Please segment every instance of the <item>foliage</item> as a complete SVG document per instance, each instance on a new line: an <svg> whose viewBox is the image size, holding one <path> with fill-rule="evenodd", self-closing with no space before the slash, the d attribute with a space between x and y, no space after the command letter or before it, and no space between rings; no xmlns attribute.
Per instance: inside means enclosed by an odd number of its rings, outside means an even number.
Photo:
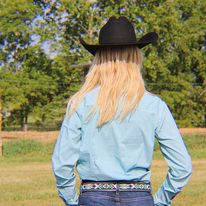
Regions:
<svg viewBox="0 0 206 206"><path fill-rule="evenodd" d="M205 64L206 56L206 24L204 20L206 12L206 2L202 0L179 0L175 1L169 0L129 0L102 0L98 1L92 0L65 0L45 1L41 0L35 1L27 0L0 1L0 94L3 104L3 110L10 111L12 115L4 119L4 124L22 124L22 128L29 122L28 117L33 122L58 122L62 120L68 98L80 87L84 79L84 68L72 68L71 65L82 64L92 61L93 56L82 47L79 42L79 37L83 37L88 43L97 44L100 29L112 15L125 15L134 24L137 38L150 31L156 31L159 35L159 41L142 49L144 56L143 72L147 89L163 98L171 109L179 127L205 127L206 80ZM50 43L47 53L43 52L45 43Z"/></svg>

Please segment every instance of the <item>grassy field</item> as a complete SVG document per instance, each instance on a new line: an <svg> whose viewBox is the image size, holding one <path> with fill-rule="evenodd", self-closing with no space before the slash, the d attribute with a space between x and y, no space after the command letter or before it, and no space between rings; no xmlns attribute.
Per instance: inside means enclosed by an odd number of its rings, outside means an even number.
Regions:
<svg viewBox="0 0 206 206"><path fill-rule="evenodd" d="M16 139L3 144L3 157L0 157L0 206L64 206L63 201L58 196L55 185L55 179L52 172L50 161L55 141L53 143L43 144L35 140L29 139ZM202 203L206 202L206 178L205 174L206 168L206 135L194 135L192 136L183 136L184 140L193 160L193 174L191 179L187 186L183 190L173 201L173 206L194 206L202 205ZM159 145L155 141L155 148L152 166L152 175L151 182L154 194L164 179L167 171L167 165L159 149ZM77 190L79 193L79 188L80 180L77 183ZM78 175L77 173L78 181L79 179Z"/></svg>

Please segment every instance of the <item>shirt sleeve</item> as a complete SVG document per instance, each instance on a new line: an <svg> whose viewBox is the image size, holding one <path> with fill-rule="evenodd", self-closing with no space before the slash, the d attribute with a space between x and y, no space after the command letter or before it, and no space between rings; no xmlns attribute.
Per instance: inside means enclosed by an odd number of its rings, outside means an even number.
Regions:
<svg viewBox="0 0 206 206"><path fill-rule="evenodd" d="M81 120L79 114L76 112L74 112L71 117L65 116L65 117L61 126L60 132L57 139L52 156L51 162L52 166L52 169L56 179L56 185L59 197L62 199L66 206L74 205L78 205L78 195L76 191L76 176L74 172L74 168L75 164L79 157L79 151L81 139Z"/></svg>
<svg viewBox="0 0 206 206"><path fill-rule="evenodd" d="M168 170L165 179L160 187L157 192L153 195L155 206L171 206L172 200L177 194L181 192L183 187L188 183L192 174L192 159L187 149L174 119L167 104L162 100L161 101L162 105L161 114L156 127L155 132L155 136L160 146L161 152L168 165Z"/></svg>

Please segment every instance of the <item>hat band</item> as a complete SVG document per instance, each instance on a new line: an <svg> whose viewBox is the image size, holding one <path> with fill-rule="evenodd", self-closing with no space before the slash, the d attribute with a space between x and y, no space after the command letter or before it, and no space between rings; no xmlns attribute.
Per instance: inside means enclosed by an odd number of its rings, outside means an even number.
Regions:
<svg viewBox="0 0 206 206"><path fill-rule="evenodd" d="M122 41L114 42L116 41L112 41L110 42L99 42L100 45L116 45L129 44L136 44L139 42L135 41Z"/></svg>

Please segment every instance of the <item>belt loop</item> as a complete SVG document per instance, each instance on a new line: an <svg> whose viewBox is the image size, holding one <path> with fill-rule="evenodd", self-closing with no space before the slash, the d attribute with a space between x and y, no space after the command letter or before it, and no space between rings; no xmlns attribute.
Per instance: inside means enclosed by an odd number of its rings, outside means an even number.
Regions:
<svg viewBox="0 0 206 206"><path fill-rule="evenodd" d="M82 186L83 180L80 185L80 196L82 193Z"/></svg>
<svg viewBox="0 0 206 206"><path fill-rule="evenodd" d="M153 191L152 188L151 183L149 186L150 186L150 190L149 191L151 195Z"/></svg>
<svg viewBox="0 0 206 206"><path fill-rule="evenodd" d="M118 182L116 182L116 186L117 186L116 190L116 194L120 195L119 194L119 186Z"/></svg>

